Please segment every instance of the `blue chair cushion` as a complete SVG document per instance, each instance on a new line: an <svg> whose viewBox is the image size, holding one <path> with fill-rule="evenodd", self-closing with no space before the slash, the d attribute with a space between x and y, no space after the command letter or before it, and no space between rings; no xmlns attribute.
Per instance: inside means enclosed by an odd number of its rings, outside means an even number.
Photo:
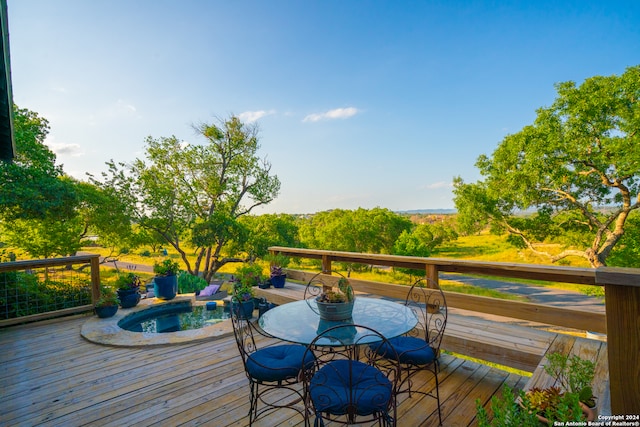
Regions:
<svg viewBox="0 0 640 427"><path fill-rule="evenodd" d="M415 337L401 336L390 339L387 343L380 345L372 344L371 348L379 354L388 358L395 358L395 353L398 355L399 362L404 364L425 365L432 363L435 358L435 354L432 348L422 339ZM394 352L389 350L389 345L393 347Z"/></svg>
<svg viewBox="0 0 640 427"><path fill-rule="evenodd" d="M306 347L298 345L276 345L261 349L249 355L246 364L246 368L249 375L256 380L270 382L283 380L296 377L301 369ZM305 362L305 366L309 366L313 363L314 357L312 353L308 351Z"/></svg>
<svg viewBox="0 0 640 427"><path fill-rule="evenodd" d="M356 407L356 415L369 415L375 412L385 412L392 397L392 383L381 371L374 367L358 361L338 360L324 366L314 374L309 384L309 391L316 413L326 412L336 415L345 415L349 407Z"/></svg>

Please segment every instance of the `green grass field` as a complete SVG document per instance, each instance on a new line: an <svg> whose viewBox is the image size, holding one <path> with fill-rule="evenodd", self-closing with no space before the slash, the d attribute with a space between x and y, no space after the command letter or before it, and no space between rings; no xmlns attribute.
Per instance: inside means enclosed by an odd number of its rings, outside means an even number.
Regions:
<svg viewBox="0 0 640 427"><path fill-rule="evenodd" d="M505 236L497 236L486 233L470 236L464 236L439 248L431 256L439 258L449 258L482 261L553 265L550 261L534 254L527 250L515 248L508 243ZM442 285L445 290L504 299L525 300L519 297L443 279ZM352 276L367 280L404 284L411 283L412 278L405 274L390 270L382 270L375 269L365 272L352 273ZM552 282L518 279L508 279L522 283L574 291L597 296L602 296L602 289L598 287ZM119 261L124 265L128 263L135 263L151 265L165 258L160 252L152 253L149 248L141 248L119 257ZM588 267L588 263L582 259L574 257L563 261L562 266ZM98 253L104 256L109 254L106 249L97 247L85 247L84 251ZM235 264L227 264L219 272L233 274L239 265ZM182 263L178 253L168 248L169 257ZM268 264L263 262L263 274L268 275ZM111 280L110 273L106 273L107 282ZM552 246L544 249L550 250L559 249ZM191 262L195 262L195 255L190 257ZM498 277L488 277L494 279L501 279Z"/></svg>

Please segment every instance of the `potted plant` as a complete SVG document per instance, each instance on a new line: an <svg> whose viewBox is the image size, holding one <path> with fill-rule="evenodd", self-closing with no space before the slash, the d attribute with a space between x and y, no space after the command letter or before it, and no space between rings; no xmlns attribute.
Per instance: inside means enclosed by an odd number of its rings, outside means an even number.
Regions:
<svg viewBox="0 0 640 427"><path fill-rule="evenodd" d="M284 287L287 275L283 272L283 268L284 268L288 265L289 259L285 256L281 254L271 254L267 256L266 255L265 260L269 261L271 265L270 268L270 283L276 288L282 288Z"/></svg>
<svg viewBox="0 0 640 427"><path fill-rule="evenodd" d="M539 421L547 425L553 425L558 422L563 423L570 421L593 421L594 419L587 414L586 407L579 401L579 396L575 393L564 391L558 387L548 387L543 389L537 388L533 388L525 392L525 398L522 404L530 412L536 415Z"/></svg>
<svg viewBox="0 0 640 427"><path fill-rule="evenodd" d="M240 283L249 287L256 286L263 282L264 278L262 274L263 268L259 264L255 263L245 263L235 270L235 280Z"/></svg>
<svg viewBox="0 0 640 427"><path fill-rule="evenodd" d="M235 310L239 318L250 319L253 317L253 312L255 307L254 302L255 293L254 288L251 284L244 282L236 281L233 286L232 309Z"/></svg>
<svg viewBox="0 0 640 427"><path fill-rule="evenodd" d="M520 390L518 391L511 389L507 384L503 388L501 397L495 396L492 397L490 407L494 417L489 421L489 414L478 398L476 401L478 427L501 427L508 426L531 427L540 427L540 421L534 412L528 409L521 403L526 400L524 391Z"/></svg>
<svg viewBox="0 0 640 427"><path fill-rule="evenodd" d="M278 265L272 265L270 269L270 281L274 288L283 288L285 284L286 278L287 277L286 273L283 273L283 268Z"/></svg>
<svg viewBox="0 0 640 427"><path fill-rule="evenodd" d="M551 425L573 421L578 422L593 421L596 417L595 411L589 409L588 404L595 405L595 400L591 387L595 372L595 366L593 362L581 358L577 355L568 356L561 353L552 353L547 356L547 363L543 366L546 373L556 379L558 386L543 388L533 388L525 392L520 392L517 396L513 393L503 392L503 399L497 399L495 403L501 414L499 419L514 417L524 417L528 414L544 424ZM479 424L480 426L497 425L504 425L497 421L492 424ZM521 408L522 412L514 408L514 403ZM525 425L520 422L512 425ZM493 418L497 417L495 408ZM479 418L482 411L478 408ZM507 411L512 415L504 415Z"/></svg>
<svg viewBox="0 0 640 427"><path fill-rule="evenodd" d="M154 293L157 298L167 300L171 300L176 296L177 290L177 274L179 270L179 264L169 258L168 258L160 263L155 263L153 269L156 274L154 278Z"/></svg>
<svg viewBox="0 0 640 427"><path fill-rule="evenodd" d="M354 292L347 278L341 277L338 281L337 289L333 288L324 290L316 299L320 318L324 320L345 320L351 318L354 304Z"/></svg>
<svg viewBox="0 0 640 427"><path fill-rule="evenodd" d="M122 308L130 308L136 306L139 302L141 298L139 291L141 282L139 276L131 272L127 273L119 273L116 282L118 299Z"/></svg>
<svg viewBox="0 0 640 427"><path fill-rule="evenodd" d="M107 318L111 317L117 313L118 307L118 298L115 291L111 287L107 286L100 286L100 296L94 305L94 309L96 314L99 318Z"/></svg>
<svg viewBox="0 0 640 427"><path fill-rule="evenodd" d="M544 367L546 373L551 376L557 379L561 387L566 391L577 395L580 402L587 408L591 418L595 419L596 415L596 397L593 395L592 384L595 374L595 364L589 360L583 359L577 355L570 356L557 352L547 356L547 362Z"/></svg>
<svg viewBox="0 0 640 427"><path fill-rule="evenodd" d="M479 400L476 400L478 427L526 426L555 425L563 425L568 422L583 422L590 420L581 405L577 394L563 391L557 387L551 387L543 389L533 388L525 392L521 390L517 392L505 385L501 397L494 396L491 401L491 410L493 417L490 422L488 414Z"/></svg>

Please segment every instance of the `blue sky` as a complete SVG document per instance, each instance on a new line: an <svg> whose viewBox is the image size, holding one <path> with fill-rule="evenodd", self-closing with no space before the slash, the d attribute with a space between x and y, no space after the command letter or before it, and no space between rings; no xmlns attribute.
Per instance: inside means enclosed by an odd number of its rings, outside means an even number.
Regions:
<svg viewBox="0 0 640 427"><path fill-rule="evenodd" d="M180 0L8 0L11 59L14 101L50 120L51 131L47 142L68 174L83 179L86 173L100 174L109 159L127 162L144 155L144 137L175 136L189 143L202 143L191 125L235 114L247 121L257 120L261 129L261 148L283 185L278 199L256 212L308 213L335 208L351 209L381 207L395 210L453 208L451 181L457 175L469 183L480 178L474 164L479 154L491 154L504 137L533 122L536 109L550 105L555 97L554 83L571 80L579 83L590 76L619 74L640 62L640 1L474 1L236 0L230 1Z"/></svg>

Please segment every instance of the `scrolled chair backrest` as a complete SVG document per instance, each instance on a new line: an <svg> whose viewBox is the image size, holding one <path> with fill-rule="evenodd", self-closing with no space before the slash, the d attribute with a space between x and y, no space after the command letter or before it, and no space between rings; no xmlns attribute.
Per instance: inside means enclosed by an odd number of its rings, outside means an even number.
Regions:
<svg viewBox="0 0 640 427"><path fill-rule="evenodd" d="M315 361L302 369L302 380L312 399L307 403L311 405L310 411L318 417L333 415L346 416L347 422L363 422L362 417L375 419L381 417L395 419L396 406L395 397L400 376L400 367L398 362L383 357L376 349L383 347L390 351L395 351L386 338L374 329L364 326L352 324L343 324L328 328L320 333L307 347L307 353L314 353Z"/></svg>
<svg viewBox="0 0 640 427"><path fill-rule="evenodd" d="M242 314L242 311L239 306L232 306L230 312L234 335L241 356L246 369L246 363L248 356L257 351L257 349L254 337L254 327L249 319L245 318Z"/></svg>
<svg viewBox="0 0 640 427"><path fill-rule="evenodd" d="M437 352L440 347L447 321L447 306L444 293L437 282L431 279L425 278L421 278L413 284L407 294L405 305L413 310L418 319L418 323L415 328L409 331L408 335L424 337L427 344Z"/></svg>
<svg viewBox="0 0 640 427"><path fill-rule="evenodd" d="M318 313L318 310L316 306L310 303L310 301L314 300L323 293L326 286L337 287L337 281L341 278L347 278L339 272L335 271L330 274L323 272L316 273L307 283L303 298L314 312ZM339 277L332 276L334 272ZM335 285L333 282L335 279Z"/></svg>

